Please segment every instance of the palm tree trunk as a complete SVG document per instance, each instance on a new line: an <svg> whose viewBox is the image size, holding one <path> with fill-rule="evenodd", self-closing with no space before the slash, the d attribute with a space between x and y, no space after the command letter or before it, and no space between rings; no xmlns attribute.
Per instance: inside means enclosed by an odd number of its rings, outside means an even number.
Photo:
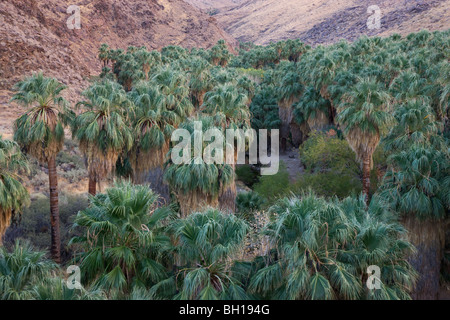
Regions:
<svg viewBox="0 0 450 320"><path fill-rule="evenodd" d="M56 157L52 156L48 161L49 189L50 187L50 213L51 235L51 253L52 259L57 263L61 263L60 234L59 208L58 201L58 184L56 168Z"/></svg>
<svg viewBox="0 0 450 320"><path fill-rule="evenodd" d="M235 179L233 179L233 181L219 196L219 206L220 210L221 210L228 213L235 213L236 209L235 208L235 204L237 193ZM233 174L235 171L236 162L237 156L237 151L235 150L234 160L236 160L229 164L233 170Z"/></svg>
<svg viewBox="0 0 450 320"><path fill-rule="evenodd" d="M402 219L405 227L408 231L408 239L417 249L417 254L408 258L411 264L419 274L419 278L415 288L412 294L412 298L418 300L434 300L438 299L439 291L440 287L439 284L441 264L445 244L444 221L425 221L419 220L414 216L408 216Z"/></svg>
<svg viewBox="0 0 450 320"><path fill-rule="evenodd" d="M88 191L90 195L95 196L96 194L96 188L97 182L95 177L91 175L89 175L89 182Z"/></svg>
<svg viewBox="0 0 450 320"><path fill-rule="evenodd" d="M367 153L364 157L363 164L363 182L362 180L363 186L363 193L365 196L366 201L367 205L369 203L370 189L370 173L371 169L370 167L371 159L371 155Z"/></svg>
<svg viewBox="0 0 450 320"><path fill-rule="evenodd" d="M162 168L158 167L149 170L143 174L139 177L135 177L136 180L135 183L142 184L149 183L151 190L160 195L160 204L162 205L170 203L170 196L169 189L168 185L164 182L163 177L164 172Z"/></svg>

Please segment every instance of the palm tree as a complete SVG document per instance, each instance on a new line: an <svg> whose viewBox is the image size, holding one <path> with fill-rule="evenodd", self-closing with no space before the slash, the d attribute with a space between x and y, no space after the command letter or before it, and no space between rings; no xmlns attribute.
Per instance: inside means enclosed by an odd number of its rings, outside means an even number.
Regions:
<svg viewBox="0 0 450 320"><path fill-rule="evenodd" d="M226 42L222 39L217 42L217 44L210 49L210 55L209 60L212 65L226 67L229 61L231 56L227 48Z"/></svg>
<svg viewBox="0 0 450 320"><path fill-rule="evenodd" d="M190 62L189 79L189 86L191 93L193 104L198 108L202 106L205 93L213 88L212 82L212 78L209 70L211 66L206 60L199 58L195 58Z"/></svg>
<svg viewBox="0 0 450 320"><path fill-rule="evenodd" d="M56 263L60 263L60 242L59 219L58 194L58 185L56 169L56 155L63 149L64 133L63 125L67 120L66 116L67 114L66 109L67 103L61 95L61 93L66 87L53 78L46 78L41 72L17 83L14 89L18 92L13 96L12 100L30 108L16 120L14 126L14 138L25 152L30 154L42 163L47 163L48 168L50 195L51 248L52 257Z"/></svg>
<svg viewBox="0 0 450 320"><path fill-rule="evenodd" d="M294 121L292 105L298 101L303 91L303 86L300 82L300 76L298 72L291 70L293 66L289 65L285 65L288 67L281 69L287 71L281 79L281 83L278 89L278 93L279 117L281 121L280 135L281 143L281 151L286 152L287 142L290 134L292 134L294 145L298 146L300 143L302 134L299 125Z"/></svg>
<svg viewBox="0 0 450 320"><path fill-rule="evenodd" d="M370 172L373 166L373 154L379 143L381 135L387 128L389 124L393 123L393 118L388 109L391 98L384 88L382 84L370 79L361 79L343 98L343 103L339 106L337 119L342 128L346 138L358 159L362 163L363 175L363 192L366 197L366 201L369 202L370 190Z"/></svg>
<svg viewBox="0 0 450 320"><path fill-rule="evenodd" d="M450 158L447 150L441 151L422 143L413 145L409 149L393 154L389 159L391 166L385 177L379 196L385 203L399 214L404 225L409 230L408 239L416 246L418 253L410 257L411 263L421 276L413 294L414 299L437 299L439 291L439 282L445 235L445 219L448 215L448 211L450 207Z"/></svg>
<svg viewBox="0 0 450 320"><path fill-rule="evenodd" d="M130 99L134 102L135 108L130 110L130 120L134 129L134 142L133 147L129 154L130 161L133 169L135 183L141 183L149 181L153 190L157 192L165 201L169 202L169 191L167 186L163 181L163 165L166 160L166 155L169 150L170 139L173 131L181 122L182 117L173 110L167 108L165 102L165 96L160 93L158 89L147 84L142 84L134 88L130 95Z"/></svg>
<svg viewBox="0 0 450 320"><path fill-rule="evenodd" d="M8 140L4 140L0 134L0 247L2 244L2 238L15 215L20 214L23 206L29 202L29 195L18 174L20 172L29 172L28 163L15 142Z"/></svg>
<svg viewBox="0 0 450 320"><path fill-rule="evenodd" d="M181 267L176 270L171 278L165 280L151 289L154 293L166 298L172 298L175 294L175 299L212 300L224 299L229 300L235 299L242 300L248 297L240 282L232 275L230 259L237 254L242 245L249 228L244 221L232 215L225 214L215 209L210 208L202 212L197 212L184 219L176 220L171 227L176 237L177 257ZM179 294L173 289L179 286ZM167 290L168 286L173 290Z"/></svg>
<svg viewBox="0 0 450 320"><path fill-rule="evenodd" d="M200 155L196 154L195 136L199 134L200 128L195 130L196 126L195 122L191 120L181 124L179 129L185 129L190 134L191 138L189 142L191 146L188 150L187 159L181 163L174 163L172 153L181 150L172 148L168 152L169 158L165 165L164 179L175 192L180 207L181 215L186 216L193 212L200 210L206 205L214 207L218 205L218 196L234 182L234 172L232 166L225 163L225 158L219 160L220 163L206 163L203 159L203 155L208 145L205 141L201 141ZM208 129L220 129L215 126L214 120L210 117L203 117L196 120L202 124L201 131L203 135ZM225 150L225 141L222 149ZM216 156L213 153L212 157Z"/></svg>
<svg viewBox="0 0 450 320"><path fill-rule="evenodd" d="M204 111L214 117L216 125L217 125L224 129L245 129L250 127L250 112L248 106L248 99L246 95L239 92L233 84L218 85L213 91L209 91L205 95ZM224 192L219 196L219 203L221 210L232 212L235 212L235 201L237 193L234 179L230 186L222 191ZM234 172L238 154L237 151L237 146L233 141L234 147L234 157L228 161ZM245 136L240 136L236 139L245 143Z"/></svg>
<svg viewBox="0 0 450 320"><path fill-rule="evenodd" d="M107 80L102 81L104 82L96 83L83 92L83 96L89 100L80 102L76 105L83 105L88 109L74 119L72 131L73 137L79 141L80 149L86 157L89 176L89 194L96 195L96 185L110 173L114 170L119 155L130 150L133 142L133 138L131 130L127 124L125 116L127 111L132 107L132 103L128 99L126 93L118 83Z"/></svg>
<svg viewBox="0 0 450 320"><path fill-rule="evenodd" d="M297 105L294 106L294 116L297 122L301 124L306 123L308 128L303 128L304 134L308 134L307 130L321 130L326 126L330 124L330 118L329 113L331 106L329 100L325 100L320 94L314 87L307 87L304 92Z"/></svg>
<svg viewBox="0 0 450 320"><path fill-rule="evenodd" d="M35 286L51 276L52 271L58 270L54 262L45 258L45 252L35 251L32 245L28 242L16 241L10 253L5 247L0 248L0 300L29 300L35 298Z"/></svg>
<svg viewBox="0 0 450 320"><path fill-rule="evenodd" d="M408 299L417 275L404 258L415 249L401 238L406 231L393 221L393 217L381 208L374 205L367 209L364 199L347 198L341 202L334 200L328 201L310 194L305 194L300 198L283 198L269 210L274 215L265 232L269 236L273 250L264 258L266 263L261 265L253 274L248 289L259 297L275 299L309 299L313 300L346 299ZM376 264L381 270L380 289L369 291L365 284L368 278L367 267Z"/></svg>
<svg viewBox="0 0 450 320"><path fill-rule="evenodd" d="M102 62L103 66L103 68L106 68L108 66L109 60L109 46L106 44L102 44L100 48L99 49L98 57L101 62Z"/></svg>
<svg viewBox="0 0 450 320"><path fill-rule="evenodd" d="M164 97L164 104L166 109L173 111L180 117L189 117L194 109L189 97L189 87L188 80L183 73L170 67L162 67L153 76L150 82L150 84L158 88Z"/></svg>
<svg viewBox="0 0 450 320"><path fill-rule="evenodd" d="M98 194L91 198L91 205L86 209L79 212L75 219L73 227L81 230L82 235L73 238L70 243L83 249L77 257L83 275L82 279L85 283L104 289L110 293L118 292L129 293L135 288L144 288L152 285L167 277L165 268L160 261L161 255L170 245L168 237L164 235L162 221L172 212L167 207L155 209L158 196L146 186L134 185L128 182L117 182L114 186L106 190L105 194Z"/></svg>

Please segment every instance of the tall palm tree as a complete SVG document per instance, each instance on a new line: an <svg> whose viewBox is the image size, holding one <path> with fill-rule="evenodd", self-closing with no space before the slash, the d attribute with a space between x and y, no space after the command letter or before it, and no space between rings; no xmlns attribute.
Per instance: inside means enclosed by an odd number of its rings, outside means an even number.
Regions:
<svg viewBox="0 0 450 320"><path fill-rule="evenodd" d="M164 97L164 104L167 109L175 112L179 117L186 117L190 115L194 109L189 97L189 85L188 80L183 73L170 67L162 67L154 74L150 81L150 84L158 88Z"/></svg>
<svg viewBox="0 0 450 320"><path fill-rule="evenodd" d="M167 108L165 102L165 96L161 94L158 89L146 83L136 86L130 94L130 99L134 102L135 108L130 110L130 120L133 126L134 132L134 142L133 147L129 154L134 175L134 182L138 183L151 182L151 188L159 194L165 201L169 202L169 190L163 179L163 165L166 160L166 155L169 150L170 139L173 131L179 124L183 118L176 111Z"/></svg>
<svg viewBox="0 0 450 320"><path fill-rule="evenodd" d="M211 66L206 60L199 58L195 58L190 62L189 79L189 85L193 102L194 105L198 108L202 106L205 93L213 88L212 79L211 75L209 70Z"/></svg>
<svg viewBox="0 0 450 320"><path fill-rule="evenodd" d="M373 166L373 154L379 143L381 135L393 121L393 117L389 112L390 95L386 92L383 85L374 80L368 79L362 79L344 96L343 101L338 108L338 114L337 119L342 128L346 138L358 159L362 163L363 175L363 192L368 203L370 194L370 172Z"/></svg>
<svg viewBox="0 0 450 320"><path fill-rule="evenodd" d="M133 143L133 138L131 130L126 121L126 113L132 107L132 103L128 99L126 93L118 83L107 80L102 82L96 83L83 92L83 96L88 100L77 103L78 107L82 105L87 109L76 117L73 123L72 134L79 141L80 149L86 157L89 176L89 193L95 196L97 184L110 173L114 170L119 155L130 150Z"/></svg>
<svg viewBox="0 0 450 320"><path fill-rule="evenodd" d="M214 90L207 92L205 96L204 111L213 116L215 123L223 129L243 129L250 128L250 111L248 105L248 97L243 93L239 92L233 84L218 85ZM235 202L237 193L235 181L233 180L229 187L223 190L223 192L219 197L219 205L222 210L231 212L235 212ZM234 147L234 157L228 161L234 172L238 154L237 151L237 145L233 141ZM246 142L245 136L240 136L236 139L242 142Z"/></svg>
<svg viewBox="0 0 450 320"><path fill-rule="evenodd" d="M287 65L288 68L282 69L287 71L286 72L281 79L281 83L278 89L278 93L279 117L281 121L280 135L281 143L281 150L285 153L287 146L287 141L291 133L294 145L299 145L301 141L301 131L299 125L294 121L293 110L293 104L298 101L303 91L303 86L300 82L300 76L298 72L291 70L294 66Z"/></svg>
<svg viewBox="0 0 450 320"><path fill-rule="evenodd" d="M193 120L201 122L202 126L201 130L203 135L207 130L216 128L214 120L210 117L204 117L187 121L181 124L179 129L185 129L191 136L190 142L191 146L187 155L188 161L177 164L172 161L172 152L175 152L173 146L168 153L169 158L165 165L164 178L175 192L180 206L181 215L186 216L193 212L200 210L205 206L218 206L218 196L231 184L234 183L234 172L232 166L225 163L225 158L218 163L206 163L203 159L203 155L208 145L205 141L201 141L200 151L200 155L196 154L196 149L195 142L199 133L195 128L195 124ZM225 155L225 141L223 141L223 152Z"/></svg>
<svg viewBox="0 0 450 320"><path fill-rule="evenodd" d="M4 140L0 134L0 247L2 244L2 238L6 230L9 226L14 215L20 214L23 206L29 202L29 195L18 174L21 172L28 172L28 163L15 142L8 140Z"/></svg>
<svg viewBox="0 0 450 320"><path fill-rule="evenodd" d="M61 95L61 93L66 87L53 78L46 78L41 72L19 82L15 86L16 93L11 100L30 108L16 120L14 126L14 138L25 152L30 154L40 162L48 165L50 196L51 249L52 258L58 263L60 262L60 242L59 219L58 194L58 183L56 169L56 156L63 149L64 133L63 125L67 122L67 103Z"/></svg>
<svg viewBox="0 0 450 320"><path fill-rule="evenodd" d="M447 150L441 151L423 143L412 145L409 149L393 154L389 159L391 166L386 175L379 195L389 207L398 212L404 225L409 231L408 238L417 248L417 254L410 257L411 263L421 276L413 294L414 299L437 299L439 292L439 280L445 240L445 220L448 216L450 205L450 157Z"/></svg>

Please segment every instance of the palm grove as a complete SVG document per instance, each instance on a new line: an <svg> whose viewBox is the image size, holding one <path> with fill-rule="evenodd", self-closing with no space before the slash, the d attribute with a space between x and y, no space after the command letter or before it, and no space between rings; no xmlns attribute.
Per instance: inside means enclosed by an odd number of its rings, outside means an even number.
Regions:
<svg viewBox="0 0 450 320"><path fill-rule="evenodd" d="M342 41L330 46L309 47L295 39L263 46L241 43L238 55L231 54L223 40L209 50L168 46L159 51L149 51L144 48L112 49L105 44L99 50L102 72L83 93L81 101L72 107L62 96L66 87L55 79L35 74L16 84L12 100L25 106L27 111L15 121L14 141L0 139L0 232L1 236L29 202L29 196L20 178L28 171L27 155L48 167L51 237L50 251L53 262L25 241L18 241L10 248L2 247L0 254L0 294L2 299L381 299L437 298L450 200L449 150L450 32L421 32L404 37L396 34L386 38L361 38L352 43ZM201 121L203 129L279 129L282 152L289 147L299 148L308 172L303 179L334 173L324 164L336 161L312 154L311 147L335 148L357 163L358 192L325 194L311 182L274 198L251 192L237 195L235 165L197 163L194 156L189 163L175 164L171 160L173 130L181 127L194 136L194 121ZM64 130L70 131L85 159L89 180L89 206L76 215L73 226L77 233L69 242L75 253L70 263L81 267L83 289L69 290L62 278L57 174L55 160L62 148L65 136ZM256 235L257 242L267 241L266 249L252 256L242 255L256 212L263 212L268 220ZM368 267L373 265L381 268L380 289L370 291L366 285ZM334 182L338 189L347 177L350 165L346 161ZM103 192L96 193L100 182L115 176L115 183Z"/></svg>

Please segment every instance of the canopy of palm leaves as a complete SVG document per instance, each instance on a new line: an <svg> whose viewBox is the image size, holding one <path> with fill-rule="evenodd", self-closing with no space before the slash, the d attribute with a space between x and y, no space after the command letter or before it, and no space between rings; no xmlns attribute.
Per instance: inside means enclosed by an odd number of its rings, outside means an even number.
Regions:
<svg viewBox="0 0 450 320"><path fill-rule="evenodd" d="M272 208L273 218L266 231L272 242L273 249L276 253L275 259L267 257L268 264L257 271L252 278L249 287L250 291L265 298L290 299L408 299L417 275L406 261L405 257L414 250L411 244L401 238L405 231L399 224L390 221L389 215L374 205L367 210L363 199L348 198L340 202L336 200L328 201L310 194L297 198L285 198ZM378 265L381 270L381 289L370 290L366 287L367 269L371 265Z"/></svg>
<svg viewBox="0 0 450 320"><path fill-rule="evenodd" d="M168 67L163 67L154 74L150 81L150 85L157 87L164 96L164 104L167 109L172 111L180 117L183 118L192 114L193 106L189 98L189 85L188 80L185 75L181 72Z"/></svg>
<svg viewBox="0 0 450 320"><path fill-rule="evenodd" d="M106 194L98 194L92 198L90 206L86 209L79 212L75 219L74 228L82 229L83 235L72 239L70 243L84 249L78 256L83 281L96 287L103 288L109 292L114 291L130 292L133 287L145 288L163 279L166 275L164 267L160 262L161 255L169 243L169 239L162 233L163 229L161 222L172 212L167 208L161 208L155 209L158 196L145 186L136 186L126 182L121 182L106 190Z"/></svg>
<svg viewBox="0 0 450 320"><path fill-rule="evenodd" d="M373 162L372 155L379 143L381 134L387 130L388 125L393 122L393 118L389 111L390 97L383 88L382 84L370 79L361 79L355 87L345 95L344 101L339 107L339 112L337 120L342 127L347 140L361 162L368 156L370 157L370 166L373 167Z"/></svg>
<svg viewBox="0 0 450 320"><path fill-rule="evenodd" d="M24 173L28 171L28 163L26 159L20 151L17 144L14 141L4 140L0 134L0 246L2 242L2 237L9 226L13 217L13 215L21 213L22 207L28 203L29 199L28 191L22 183L19 174Z"/></svg>
<svg viewBox="0 0 450 320"><path fill-rule="evenodd" d="M33 247L29 242L17 241L10 252L4 247L0 248L0 299L5 300L22 300L35 298L34 285L39 284L42 280L51 276L52 271L56 270L57 266L45 257L45 252L35 251Z"/></svg>
<svg viewBox="0 0 450 320"><path fill-rule="evenodd" d="M191 121L181 123L180 128L188 131L191 135L191 151L189 163L176 164L172 162L170 155L174 148L171 148L168 155L170 157L165 166L164 178L175 191L180 205L182 214L186 215L200 208L205 205L217 205L218 194L234 181L234 169L228 164L223 163L221 164L211 163L209 164L203 161L203 155L209 143L202 141L200 159L195 153L195 147L194 142L196 133L194 129L194 123ZM203 117L196 120L201 121L203 134L209 129L216 129L221 130L221 127L214 127L214 120L210 117ZM224 140L223 150L224 156L226 148Z"/></svg>
<svg viewBox="0 0 450 320"><path fill-rule="evenodd" d="M88 99L77 104L82 105L87 109L76 117L73 124L73 135L80 143L80 148L87 158L88 168L89 174L98 181L114 170L119 155L123 152L129 151L132 146L133 140L132 132L126 122L126 110L132 107L132 103L129 101L125 92L119 84L105 79L103 82L93 84L82 95Z"/></svg>
<svg viewBox="0 0 450 320"><path fill-rule="evenodd" d="M67 102L61 97L61 93L66 87L53 78L46 78L42 73L38 73L22 81L18 82L15 86L16 93L11 100L23 105L29 109L15 121L14 128L14 138L25 152L30 154L42 163L47 163L50 158L55 156L63 148L64 134L63 124L67 122Z"/></svg>
<svg viewBox="0 0 450 320"><path fill-rule="evenodd" d="M160 295L172 293L178 299L212 300L225 299L244 299L248 298L240 282L234 278L231 272L231 262L233 257L242 247L248 227L244 221L232 215L225 214L215 209L210 208L202 212L197 212L184 219L176 220L171 227L177 239L177 254L180 267L171 278L152 288L153 292ZM174 288L179 287L179 293L175 295ZM171 287L167 284L171 282Z"/></svg>
<svg viewBox="0 0 450 320"><path fill-rule="evenodd" d="M161 94L158 89L144 82L133 89L130 94L130 98L133 102L135 107L129 110L129 117L134 129L134 142L132 150L129 153L132 166L136 176L140 176L143 172L156 167L162 167L165 161L165 156L169 149L169 140L174 129L181 121L182 117L173 110L167 108L165 104L165 96Z"/></svg>

